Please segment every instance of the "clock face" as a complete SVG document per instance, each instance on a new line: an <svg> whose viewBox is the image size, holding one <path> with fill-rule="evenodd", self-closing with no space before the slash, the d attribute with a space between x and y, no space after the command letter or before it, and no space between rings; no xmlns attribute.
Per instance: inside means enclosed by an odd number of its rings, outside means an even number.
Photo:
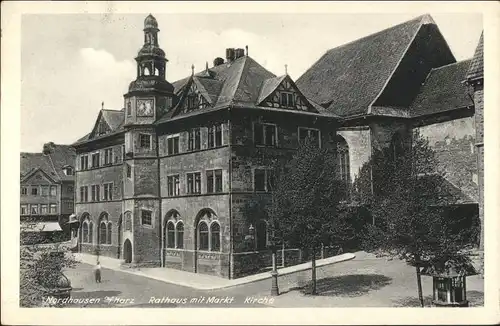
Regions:
<svg viewBox="0 0 500 326"><path fill-rule="evenodd" d="M138 100L137 107L137 116L153 116L153 100Z"/></svg>

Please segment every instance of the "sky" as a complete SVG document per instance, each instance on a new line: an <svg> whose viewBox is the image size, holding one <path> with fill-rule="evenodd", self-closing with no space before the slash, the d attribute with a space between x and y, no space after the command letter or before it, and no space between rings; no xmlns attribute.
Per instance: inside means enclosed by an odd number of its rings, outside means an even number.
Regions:
<svg viewBox="0 0 500 326"><path fill-rule="evenodd" d="M104 108L120 110L123 106L123 96L126 92L129 84L136 76L135 57L143 42L143 21L147 14L26 14L21 18L21 152L40 152L44 143L51 141L60 144L70 144L91 131L103 102ZM295 81L329 49L368 35L419 16L424 12L407 14L187 14L154 14L160 27L159 42L169 61L167 65L167 80L172 82L190 75L193 64L196 71L203 70L207 61L211 68L215 57L225 57L225 49L230 47L239 48L249 47L249 55L271 72L277 75L285 74L285 63L289 74ZM472 57L483 27L481 14L448 14L428 12L433 18L458 61Z"/></svg>

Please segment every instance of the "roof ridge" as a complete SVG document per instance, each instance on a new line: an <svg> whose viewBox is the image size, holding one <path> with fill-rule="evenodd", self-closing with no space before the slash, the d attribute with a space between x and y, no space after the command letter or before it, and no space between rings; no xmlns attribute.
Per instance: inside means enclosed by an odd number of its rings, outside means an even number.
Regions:
<svg viewBox="0 0 500 326"><path fill-rule="evenodd" d="M433 71L453 65L467 63L465 62L470 61L473 59L471 58L467 59L465 59L451 63L440 66L439 67L431 68L431 71L429 73Z"/></svg>
<svg viewBox="0 0 500 326"><path fill-rule="evenodd" d="M247 57L248 58L250 58L246 55L244 56L239 58L236 60L243 58L243 62L241 65L240 72L239 70L238 75L236 87L234 87L234 91L232 95L231 93L231 103L233 103L235 95L240 86L241 81L243 74L243 73L245 70L245 68L248 63Z"/></svg>
<svg viewBox="0 0 500 326"><path fill-rule="evenodd" d="M428 20L426 16L429 16L431 21L435 24L434 20L432 18L429 14L424 14L414 18L386 28L379 31L348 42L337 46L328 50L325 54L333 50L336 50L340 48L365 39L376 36L383 33L387 32L387 31L399 28L403 25L408 24L408 23L420 20L420 24L419 29L423 23L423 22L427 22Z"/></svg>

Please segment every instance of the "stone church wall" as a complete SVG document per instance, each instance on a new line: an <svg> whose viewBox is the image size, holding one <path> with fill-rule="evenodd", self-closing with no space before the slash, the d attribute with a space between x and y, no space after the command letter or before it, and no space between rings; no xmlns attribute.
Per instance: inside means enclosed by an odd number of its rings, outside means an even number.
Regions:
<svg viewBox="0 0 500 326"><path fill-rule="evenodd" d="M474 117L465 117L463 118L440 122L416 128L422 136L428 139L430 147L434 150L438 164L437 169L445 172L445 179L458 188L474 202L478 202L478 184L479 180L477 166L477 156L475 144L476 132L474 122Z"/></svg>

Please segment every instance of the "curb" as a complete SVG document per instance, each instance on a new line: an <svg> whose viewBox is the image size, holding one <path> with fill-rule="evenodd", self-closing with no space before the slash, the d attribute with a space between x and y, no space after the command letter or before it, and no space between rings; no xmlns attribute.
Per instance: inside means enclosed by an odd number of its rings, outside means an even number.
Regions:
<svg viewBox="0 0 500 326"><path fill-rule="evenodd" d="M271 272L266 272L248 276L248 279L235 279L233 283L217 286L213 286L193 285L195 284L179 281L174 281L161 277L144 273L136 270L124 269L114 266L103 266L101 267L108 269L122 272L155 280L170 284L186 287L198 290L214 290L225 289L252 283L272 278ZM350 253L346 253L341 255L327 258L322 262L317 261L316 266L317 268L351 260L355 258L355 254ZM280 271L278 268L278 277L300 272L306 271L311 269L311 262L308 262L297 265L288 267L290 270ZM79 257L76 259L82 263L90 264L83 259L83 257ZM299 268L300 269L293 269L289 267ZM331 259L335 257L338 259Z"/></svg>

